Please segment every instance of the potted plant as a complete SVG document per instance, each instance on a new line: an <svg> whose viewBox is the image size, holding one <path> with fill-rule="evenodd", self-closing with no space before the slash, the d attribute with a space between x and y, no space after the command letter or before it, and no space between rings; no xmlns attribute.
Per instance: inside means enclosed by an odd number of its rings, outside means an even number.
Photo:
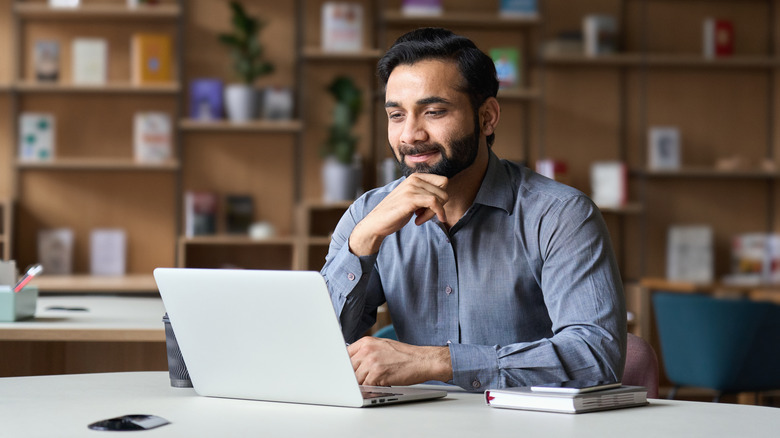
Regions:
<svg viewBox="0 0 780 438"><path fill-rule="evenodd" d="M264 27L264 23L255 18L248 16L243 6L238 1L231 1L230 6L232 13L232 32L218 34L219 41L230 48L234 72L241 82L227 85L225 92L226 109L231 122L245 122L253 118L256 105L256 93L253 85L256 79L270 73L274 70L274 65L264 59L264 50L258 38L259 31Z"/></svg>
<svg viewBox="0 0 780 438"><path fill-rule="evenodd" d="M324 191L324 200L330 202L354 199L358 186L360 169L354 165L355 159L355 152L358 138L352 134L352 130L362 109L362 91L358 89L351 78L344 76L338 76L330 84L327 89L336 102L333 108L332 117L328 138L323 145L322 152L325 159L322 171Z"/></svg>

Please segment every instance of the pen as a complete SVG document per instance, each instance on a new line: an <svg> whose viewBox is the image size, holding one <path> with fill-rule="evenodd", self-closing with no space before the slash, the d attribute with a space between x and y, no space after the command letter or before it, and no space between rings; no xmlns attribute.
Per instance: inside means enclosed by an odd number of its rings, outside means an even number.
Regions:
<svg viewBox="0 0 780 438"><path fill-rule="evenodd" d="M43 266L40 264L36 264L31 266L18 282L14 288L14 292L17 293L28 283L32 280L33 277L39 274L43 271Z"/></svg>

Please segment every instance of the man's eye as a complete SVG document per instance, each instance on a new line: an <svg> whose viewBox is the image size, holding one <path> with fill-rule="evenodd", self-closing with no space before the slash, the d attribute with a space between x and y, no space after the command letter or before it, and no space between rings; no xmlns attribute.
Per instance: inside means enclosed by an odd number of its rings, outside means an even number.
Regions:
<svg viewBox="0 0 780 438"><path fill-rule="evenodd" d="M404 114L396 113L392 113L388 115L388 118L391 120L398 120L402 119L403 115Z"/></svg>
<svg viewBox="0 0 780 438"><path fill-rule="evenodd" d="M439 116L445 114L446 112L446 110L430 110L425 113L428 115L435 116Z"/></svg>

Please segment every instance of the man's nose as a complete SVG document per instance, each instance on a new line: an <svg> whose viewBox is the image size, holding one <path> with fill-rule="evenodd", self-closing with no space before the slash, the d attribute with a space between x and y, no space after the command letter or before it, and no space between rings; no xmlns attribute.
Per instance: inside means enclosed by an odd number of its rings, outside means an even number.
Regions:
<svg viewBox="0 0 780 438"><path fill-rule="evenodd" d="M427 134L423 124L417 117L408 117L404 123L403 129L399 139L401 143L410 144L414 144L419 142L423 142L427 140Z"/></svg>

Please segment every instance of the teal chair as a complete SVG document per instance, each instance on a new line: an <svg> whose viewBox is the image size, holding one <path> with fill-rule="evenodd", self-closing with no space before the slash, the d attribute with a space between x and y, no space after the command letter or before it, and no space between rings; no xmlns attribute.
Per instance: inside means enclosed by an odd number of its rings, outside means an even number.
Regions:
<svg viewBox="0 0 780 438"><path fill-rule="evenodd" d="M674 398L679 387L686 386L708 388L718 392L713 401L719 401L722 394L780 389L780 306L766 302L758 302L745 299L731 299L717 298L709 295L656 292L652 298L661 350L662 361L668 378L675 386L668 398Z"/></svg>
<svg viewBox="0 0 780 438"><path fill-rule="evenodd" d="M392 324L380 328L373 336L375 337L395 340L398 340L396 333Z"/></svg>

